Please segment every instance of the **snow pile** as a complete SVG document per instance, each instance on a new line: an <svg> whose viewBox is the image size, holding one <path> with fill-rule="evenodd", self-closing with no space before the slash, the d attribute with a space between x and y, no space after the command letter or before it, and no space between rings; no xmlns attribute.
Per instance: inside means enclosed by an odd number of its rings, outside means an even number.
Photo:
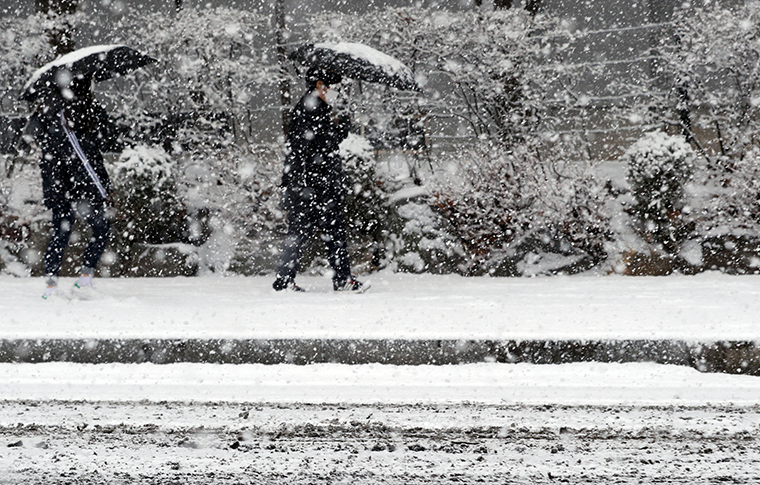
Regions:
<svg viewBox="0 0 760 485"><path fill-rule="evenodd" d="M570 405L577 406L600 405L720 405L753 406L760 400L760 381L757 377L700 373L691 368L650 364L614 364L584 363L557 365L499 364L479 364L448 366L414 366L321 364L304 366L285 365L139 364L80 365L68 363L45 363L41 364L0 364L0 395L9 400L115 401L120 402L152 401L344 404L359 405L384 404L407 404Z"/></svg>

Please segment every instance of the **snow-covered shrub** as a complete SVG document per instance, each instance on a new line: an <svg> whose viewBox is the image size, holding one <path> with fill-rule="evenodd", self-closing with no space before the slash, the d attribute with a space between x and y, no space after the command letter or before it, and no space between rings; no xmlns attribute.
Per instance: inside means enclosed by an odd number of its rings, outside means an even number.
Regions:
<svg viewBox="0 0 760 485"><path fill-rule="evenodd" d="M431 209L427 190L409 166L415 162L400 154L378 161L373 147L366 138L352 133L341 145L341 149L346 177L346 218L349 235L349 249L352 254L352 264L359 272L379 269L388 267L399 271L445 273L456 271L462 260L462 251L458 248L455 240L443 229L445 221Z"/></svg>
<svg viewBox="0 0 760 485"><path fill-rule="evenodd" d="M681 244L689 234L688 221L684 213L686 202L684 188L693 176L695 157L694 152L683 136L673 136L660 132L653 132L647 134L634 144L625 152L622 160L628 164L628 178L634 202L627 210L631 217L635 229L645 240L672 255L677 253Z"/></svg>
<svg viewBox="0 0 760 485"><path fill-rule="evenodd" d="M121 154L118 160L113 164L115 176L125 183L130 183L160 191L170 188L172 184L174 164L169 155L161 148L140 145L135 147L125 149Z"/></svg>
<svg viewBox="0 0 760 485"><path fill-rule="evenodd" d="M142 253L146 252L156 256L157 261L147 261L148 267L152 264L162 267L165 274L195 274L195 263L187 263L184 257L178 257L183 261L169 261L168 265L178 264L180 270L166 268L166 248L154 253L150 246L174 244L202 244L207 236L200 229L193 230L193 225L201 224L188 211L177 190L176 165L168 154L161 148L140 145L124 150L112 166L114 193L112 197L114 214L110 255L105 260L112 276L156 274L153 270L144 268L145 263ZM144 260L138 263L135 258Z"/></svg>
<svg viewBox="0 0 760 485"><path fill-rule="evenodd" d="M682 249L682 255L691 267L692 271L707 270L719 270L731 273L756 273L760 267L760 153L755 150L749 150L743 158L732 160L730 171L718 172L705 160L699 160L700 166L689 189L689 205L692 209L693 217L693 226L689 239L687 248Z"/></svg>
<svg viewBox="0 0 760 485"><path fill-rule="evenodd" d="M209 232L209 237L200 249L200 270L221 273L229 272L246 275L271 273L276 269L279 258L279 252L286 228L285 217L279 206L280 200L279 186L284 154L280 145L241 147L232 145L206 154L184 155L179 183L183 201L195 212L202 212L206 221L203 225Z"/></svg>
<svg viewBox="0 0 760 485"><path fill-rule="evenodd" d="M341 143L340 154L344 164L345 184L345 215L349 237L349 248L354 266L366 266L373 269L381 267L383 241L387 235L388 208L385 204L386 196L381 181L377 176L374 149L367 139L352 133Z"/></svg>
<svg viewBox="0 0 760 485"><path fill-rule="evenodd" d="M560 165L535 158L531 153L507 154L492 146L482 145L453 157L450 174L437 177L434 183L436 210L445 217L453 234L461 243L467 253L467 266L462 269L465 274L489 274L497 276L510 276L580 272L601 263L606 257L605 245L610 239L609 217L605 210L606 190L586 167L575 164Z"/></svg>
<svg viewBox="0 0 760 485"><path fill-rule="evenodd" d="M427 191L421 187L409 187L393 195L399 200L395 211L397 215L395 229L391 235L387 249L390 267L399 271L419 273L435 273L444 274L463 271L467 266L467 256L460 241L453 235L448 222L439 212L435 211L428 196L424 195Z"/></svg>
<svg viewBox="0 0 760 485"><path fill-rule="evenodd" d="M22 259L21 255L22 251L28 247L28 241L29 231L17 217L5 215L0 209L0 274L8 274L16 276L27 276L30 272L29 268Z"/></svg>

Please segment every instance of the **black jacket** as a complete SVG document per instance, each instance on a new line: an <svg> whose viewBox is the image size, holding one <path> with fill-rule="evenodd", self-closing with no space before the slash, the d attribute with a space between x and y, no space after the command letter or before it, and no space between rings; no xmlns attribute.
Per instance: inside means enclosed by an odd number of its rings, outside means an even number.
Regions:
<svg viewBox="0 0 760 485"><path fill-rule="evenodd" d="M341 160L338 151L340 143L347 137L350 124L346 118L334 123L332 119L332 108L318 97L315 92L309 92L302 97L292 112L288 135L289 153L286 158L282 184L286 188L296 190L303 188L310 188L318 198L331 197L341 194L343 189L343 173Z"/></svg>
<svg viewBox="0 0 760 485"><path fill-rule="evenodd" d="M110 180L104 165L102 150L113 135L110 131L111 124L104 109L97 105L93 105L91 114L92 118L86 123L74 123L61 107L38 110L30 119L27 130L36 140L42 152L40 167L45 205L51 209L82 199L96 201L105 199L111 188ZM83 163L82 156L87 160L92 170ZM64 129L64 119L67 125Z"/></svg>

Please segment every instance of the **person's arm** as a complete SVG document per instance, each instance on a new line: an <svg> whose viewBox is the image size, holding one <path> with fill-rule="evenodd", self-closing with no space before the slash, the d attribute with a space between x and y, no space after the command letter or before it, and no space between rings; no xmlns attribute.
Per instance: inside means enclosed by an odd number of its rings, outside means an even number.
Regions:
<svg viewBox="0 0 760 485"><path fill-rule="evenodd" d="M98 104L94 104L93 109L95 114L97 130L97 143L98 149L102 152L121 152L124 148L124 143L120 140L117 126L109 116L106 110Z"/></svg>
<svg viewBox="0 0 760 485"><path fill-rule="evenodd" d="M39 164L42 180L43 197L46 207L51 208L61 205L65 200L65 193L64 180L68 171L66 165L68 163L64 136L63 130L58 128L54 121L56 117L54 113L41 114L36 112L31 118L26 132L34 138L41 152L41 156Z"/></svg>
<svg viewBox="0 0 760 485"><path fill-rule="evenodd" d="M290 186L293 179L302 175L305 170L305 161L312 148L314 141L313 132L310 131L310 124L307 118L309 114L305 108L303 103L298 103L292 112L289 125L288 140L288 146L289 152L286 158L281 186L286 187Z"/></svg>

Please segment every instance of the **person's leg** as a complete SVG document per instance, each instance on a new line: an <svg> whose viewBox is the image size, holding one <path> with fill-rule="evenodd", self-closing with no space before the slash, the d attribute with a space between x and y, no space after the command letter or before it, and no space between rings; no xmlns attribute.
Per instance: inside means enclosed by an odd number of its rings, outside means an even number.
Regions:
<svg viewBox="0 0 760 485"><path fill-rule="evenodd" d="M285 239L280 257L280 262L273 288L278 291L285 289L294 284L295 278L300 268L300 261L305 244L313 232L314 226L310 214L313 210L306 201L298 200L296 201L290 201L288 208L288 232Z"/></svg>
<svg viewBox="0 0 760 485"><path fill-rule="evenodd" d="M66 204L52 209L52 220L51 237L44 257L45 273L48 283L56 282L61 268L63 255L69 241L75 220L75 214L70 205Z"/></svg>
<svg viewBox="0 0 760 485"><path fill-rule="evenodd" d="M92 233L84 252L81 270L80 269L81 277L86 278L80 282L85 285L90 284L96 268L109 240L110 232L110 223L107 217L105 202L100 201L96 202L82 201L76 206L79 213L91 227Z"/></svg>
<svg viewBox="0 0 760 485"><path fill-rule="evenodd" d="M351 277L350 262L347 246L347 232L344 214L342 205L336 200L330 200L323 206L323 216L319 219L320 226L327 251L329 262L333 271L333 283L334 289L342 288Z"/></svg>

